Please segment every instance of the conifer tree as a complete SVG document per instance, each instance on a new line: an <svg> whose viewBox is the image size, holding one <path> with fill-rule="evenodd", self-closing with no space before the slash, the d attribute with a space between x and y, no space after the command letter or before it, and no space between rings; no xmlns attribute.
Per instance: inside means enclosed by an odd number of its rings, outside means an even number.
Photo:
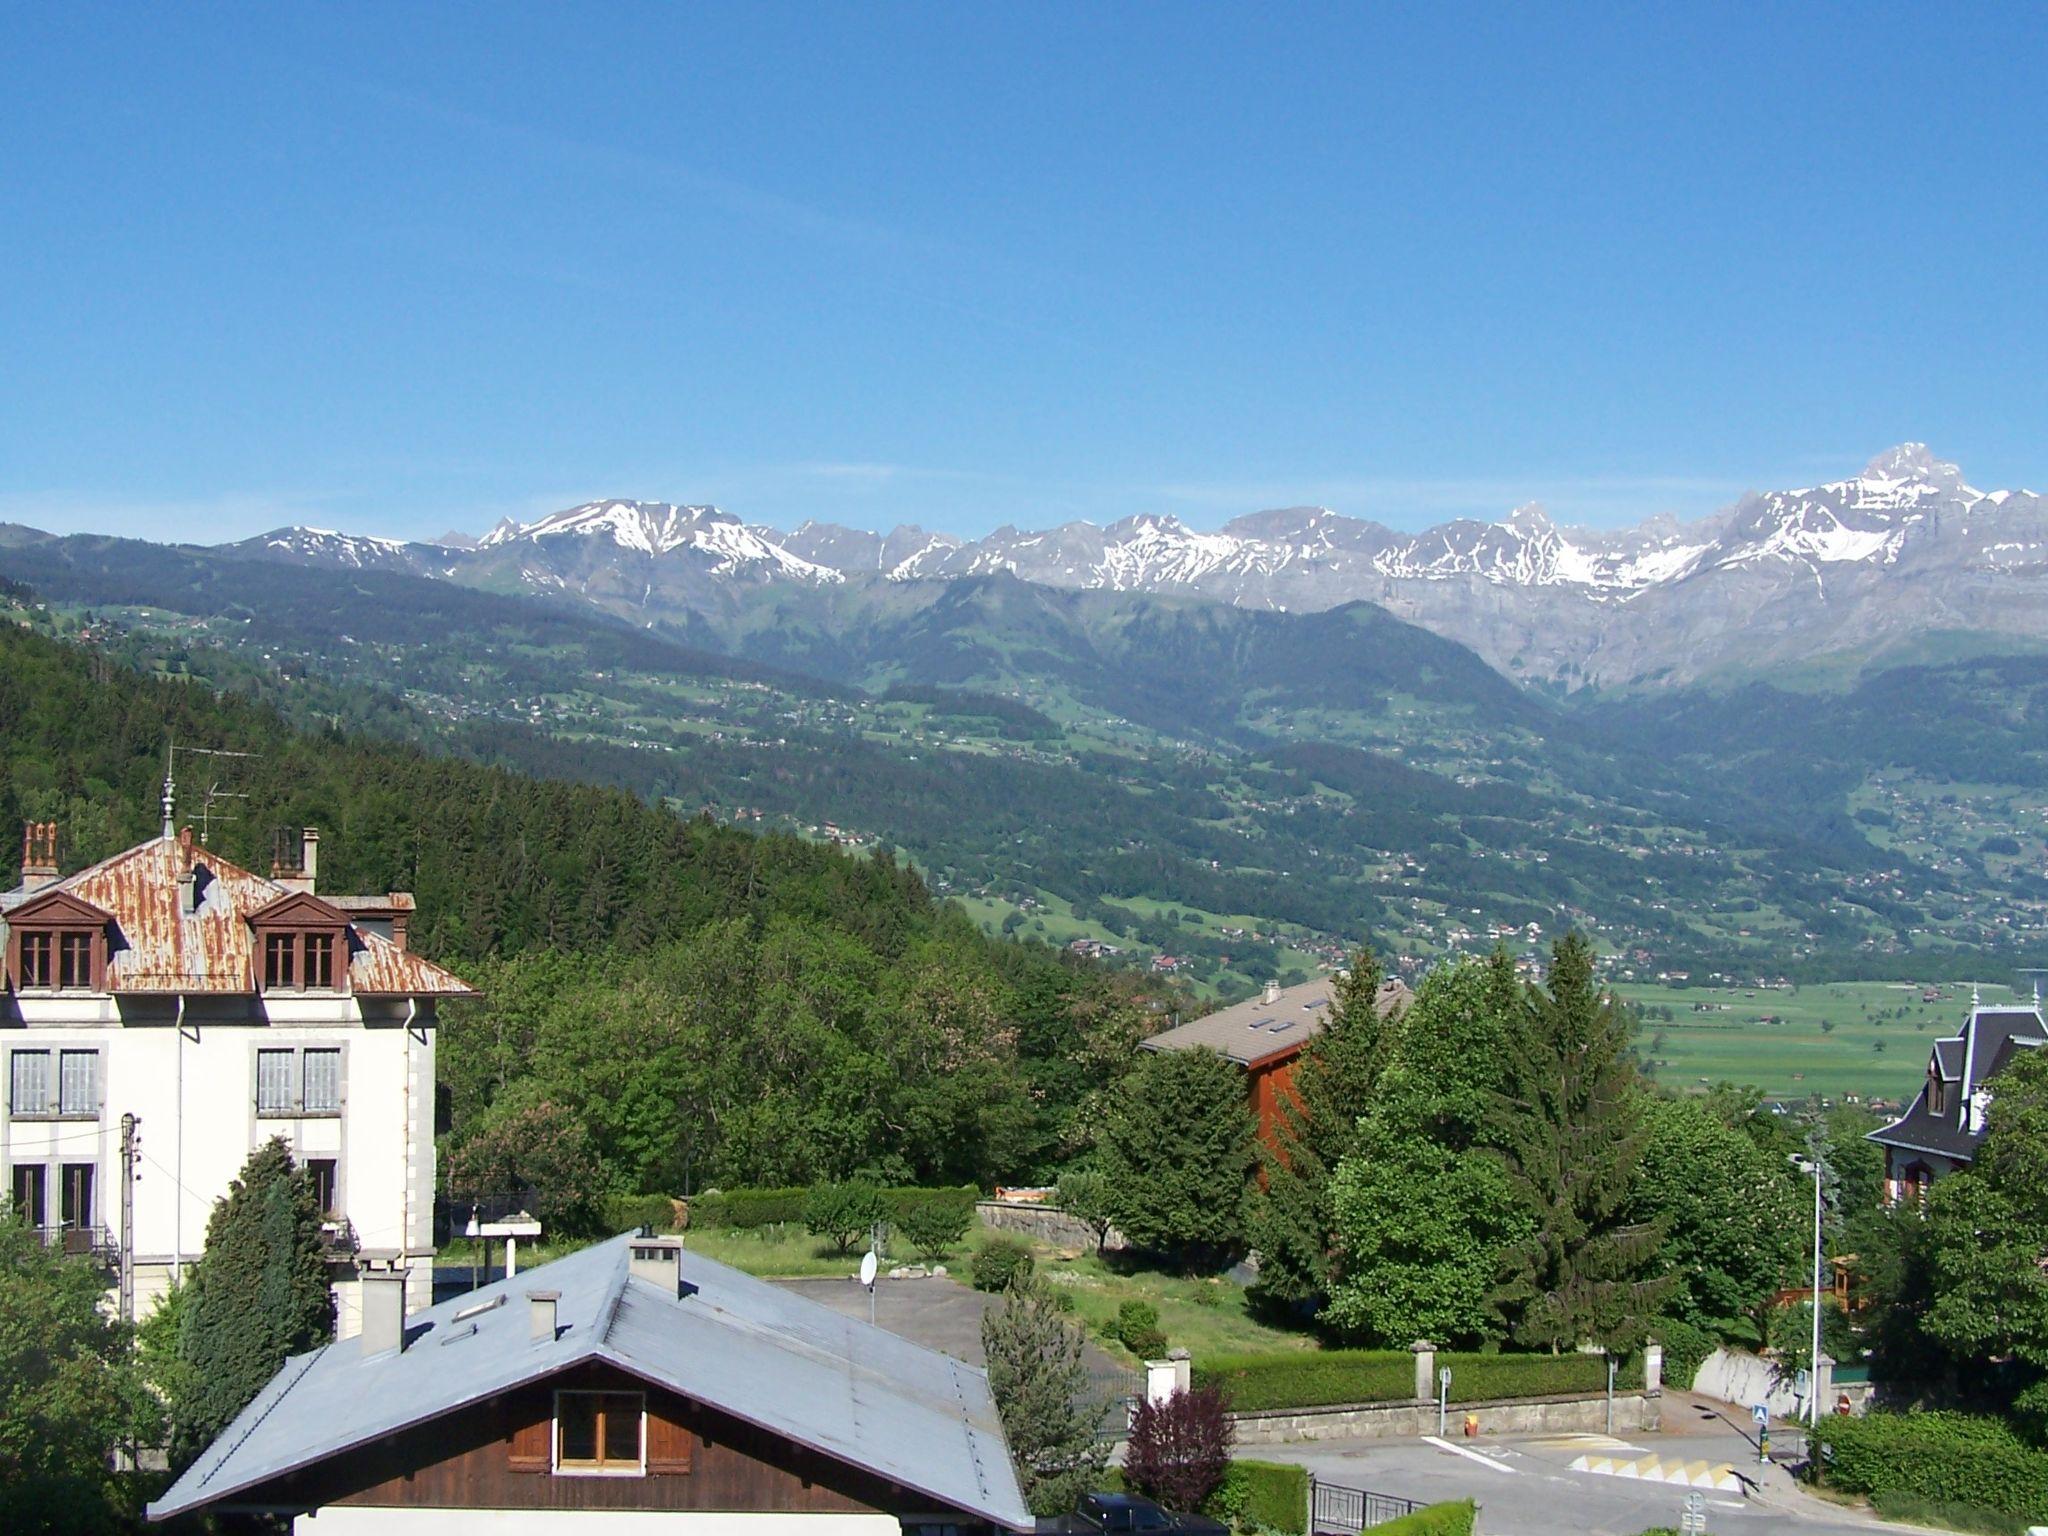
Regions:
<svg viewBox="0 0 2048 1536"><path fill-rule="evenodd" d="M1264 1301L1286 1306L1312 1305L1327 1294L1333 1217L1330 1194L1331 1175L1357 1145L1359 1118L1366 1112L1399 1033L1399 1020L1383 1019L1377 1005L1383 972L1370 946L1355 952L1348 972L1336 981L1325 1027L1304 1050L1293 1079L1294 1096L1282 1095L1274 1133L1276 1145L1260 1149L1265 1185L1254 1201L1251 1237L1259 1253L1258 1297Z"/></svg>
<svg viewBox="0 0 2048 1536"><path fill-rule="evenodd" d="M1100 1139L1101 1168L1111 1187L1114 1222L1136 1246L1196 1266L1226 1257L1244 1242L1247 1189L1257 1164L1254 1122L1247 1103L1244 1071L1212 1050L1201 1049L1144 1053L1111 1102Z"/></svg>
<svg viewBox="0 0 2048 1536"><path fill-rule="evenodd" d="M1037 1515L1054 1515L1070 1510L1103 1470L1109 1447L1096 1433L1104 1404L1090 1400L1082 1334L1064 1320L1046 1282L1025 1278L1012 1284L1001 1305L984 1313L981 1331L991 1393L995 1400L1026 1504Z"/></svg>
<svg viewBox="0 0 2048 1536"><path fill-rule="evenodd" d="M289 1357L333 1337L334 1307L322 1248L320 1215L310 1178L295 1165L284 1139L276 1136L254 1151L209 1218L204 1256L189 1297L179 1344L187 1368L173 1411L175 1460L187 1464L249 1403Z"/></svg>
<svg viewBox="0 0 2048 1536"><path fill-rule="evenodd" d="M1626 1350L1641 1342L1669 1279L1648 1280L1662 1232L1655 1222L1632 1222L1627 1211L1646 1139L1625 1013L1595 985L1591 944L1575 933L1556 943L1547 988L1531 990L1509 1033L1493 1137L1515 1193L1534 1222L1529 1235L1503 1253L1503 1278L1495 1296L1519 1343L1561 1351L1589 1342Z"/></svg>

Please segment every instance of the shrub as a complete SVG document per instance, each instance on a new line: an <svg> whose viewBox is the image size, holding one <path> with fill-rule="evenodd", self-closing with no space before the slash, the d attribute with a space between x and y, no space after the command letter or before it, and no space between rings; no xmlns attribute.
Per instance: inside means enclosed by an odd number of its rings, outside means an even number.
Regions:
<svg viewBox="0 0 2048 1536"><path fill-rule="evenodd" d="M1123 1465L1125 1479L1146 1494L1177 1510L1197 1510L1219 1486L1229 1464L1234 1428L1221 1393L1211 1386L1175 1392L1164 1400L1142 1402L1131 1421Z"/></svg>
<svg viewBox="0 0 2048 1536"><path fill-rule="evenodd" d="M802 1222L808 1189L784 1187L704 1192L690 1200L691 1225L746 1230L765 1226Z"/></svg>
<svg viewBox="0 0 2048 1536"><path fill-rule="evenodd" d="M1469 1499L1431 1505L1410 1514L1373 1528L1380 1536L1474 1536L1475 1504Z"/></svg>
<svg viewBox="0 0 2048 1536"><path fill-rule="evenodd" d="M1331 1350L1210 1356L1194 1364L1193 1383L1221 1388L1235 1410L1242 1411L1406 1400L1413 1395L1413 1357L1405 1351Z"/></svg>
<svg viewBox="0 0 2048 1536"><path fill-rule="evenodd" d="M1665 1352L1664 1383L1667 1388L1689 1391L1701 1365L1720 1346L1720 1340L1711 1332L1683 1320L1667 1318L1658 1321L1651 1330L1652 1336L1663 1344Z"/></svg>
<svg viewBox="0 0 2048 1536"><path fill-rule="evenodd" d="M973 1286L977 1290L1000 1293L1010 1288L1012 1284L1030 1276L1034 1266L1033 1255L1028 1245L1014 1239L998 1238L987 1243L975 1254L971 1268Z"/></svg>
<svg viewBox="0 0 2048 1536"><path fill-rule="evenodd" d="M972 1209L953 1203L932 1201L914 1204L898 1218L899 1229L926 1263L935 1264L943 1260L950 1249L962 1240L972 1219Z"/></svg>
<svg viewBox="0 0 2048 1536"><path fill-rule="evenodd" d="M980 1192L973 1186L942 1187L899 1187L883 1189L882 1193L888 1208L890 1219L900 1225L908 1221L914 1212L931 1206L957 1213L963 1234L975 1220L975 1207Z"/></svg>
<svg viewBox="0 0 2048 1536"><path fill-rule="evenodd" d="M1168 1340L1159 1325L1159 1316L1156 1306L1146 1301L1133 1299L1122 1302L1110 1331L1111 1335L1141 1360L1159 1358L1164 1352Z"/></svg>
<svg viewBox="0 0 2048 1536"><path fill-rule="evenodd" d="M1973 1506L2033 1522L2048 1522L2048 1453L2033 1450L2002 1420L1950 1412L1878 1413L1861 1418L1843 1415L1825 1416L1813 1435L1822 1452L1814 1463L1821 1482L1875 1500L1908 1496L1932 1503Z"/></svg>
<svg viewBox="0 0 2048 1536"><path fill-rule="evenodd" d="M1231 1460L1220 1483L1203 1506L1203 1512L1240 1530L1274 1530L1289 1536L1303 1536L1307 1527L1308 1471L1302 1466L1241 1459Z"/></svg>
<svg viewBox="0 0 2048 1536"><path fill-rule="evenodd" d="M813 1235L828 1239L839 1253L848 1253L860 1239L889 1217L889 1209L881 1189L871 1183L821 1184L810 1191L803 1204L803 1219L807 1230Z"/></svg>
<svg viewBox="0 0 2048 1536"><path fill-rule="evenodd" d="M619 1195L606 1196L603 1205L605 1226L612 1234L649 1227L658 1232L672 1229L675 1225L674 1207L670 1197L661 1194Z"/></svg>

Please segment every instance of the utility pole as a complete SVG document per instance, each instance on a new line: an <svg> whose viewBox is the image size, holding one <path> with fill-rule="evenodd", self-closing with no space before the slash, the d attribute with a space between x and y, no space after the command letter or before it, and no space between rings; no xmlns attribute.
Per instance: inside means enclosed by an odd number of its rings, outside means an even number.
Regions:
<svg viewBox="0 0 2048 1536"><path fill-rule="evenodd" d="M131 1113L124 1113L121 1120L122 1150L121 1228L120 1233L118 1296L119 1314L122 1322L133 1325L135 1319L133 1218L134 1214L134 1186L139 1176L137 1168L138 1139L137 1135L138 1117Z"/></svg>

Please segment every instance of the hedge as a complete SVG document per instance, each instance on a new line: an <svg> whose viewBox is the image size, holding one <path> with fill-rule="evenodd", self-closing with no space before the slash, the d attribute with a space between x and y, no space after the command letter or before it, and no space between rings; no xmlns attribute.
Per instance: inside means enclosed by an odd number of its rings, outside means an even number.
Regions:
<svg viewBox="0 0 2048 1536"><path fill-rule="evenodd" d="M1306 1467L1244 1459L1232 1459L1223 1480L1205 1504L1203 1512L1240 1530L1273 1530L1292 1536L1303 1536L1307 1529L1309 1476Z"/></svg>
<svg viewBox="0 0 2048 1536"><path fill-rule="evenodd" d="M1813 1434L1822 1451L1813 1464L1820 1480L1832 1487L1873 1498L1906 1495L1940 1504L1977 1506L2037 1523L2048 1523L2048 1453L2030 1449L2002 1419L1948 1412L1875 1413L1861 1418L1845 1415L1826 1416Z"/></svg>
<svg viewBox="0 0 2048 1536"><path fill-rule="evenodd" d="M1472 1500L1459 1500L1430 1505L1418 1511L1374 1527L1375 1536L1473 1536L1477 1508Z"/></svg>
<svg viewBox="0 0 2048 1536"><path fill-rule="evenodd" d="M691 1225L733 1229L749 1229L778 1224L803 1224L804 1204L810 1190L806 1187L742 1188L702 1193L689 1201ZM957 1205L970 1213L980 1196L978 1188L971 1186L929 1188L913 1187L886 1188L882 1192L894 1220L901 1220L912 1207L929 1204Z"/></svg>
<svg viewBox="0 0 2048 1536"><path fill-rule="evenodd" d="M1328 1350L1209 1356L1194 1364L1193 1383L1221 1388L1236 1412L1411 1401L1414 1393L1414 1356L1408 1351ZM1451 1404L1602 1392L1606 1384L1606 1356L1584 1355L1444 1353L1437 1354L1438 1367L1452 1369ZM1617 1388L1641 1385L1640 1361L1625 1361L1617 1377Z"/></svg>
<svg viewBox="0 0 2048 1536"><path fill-rule="evenodd" d="M1235 1412L1344 1404L1404 1401L1413 1397L1414 1356L1404 1351L1327 1350L1216 1355L1196 1361L1192 1373L1193 1385L1221 1388Z"/></svg>
<svg viewBox="0 0 2048 1536"><path fill-rule="evenodd" d="M1607 1356L1588 1354L1511 1354L1439 1353L1436 1365L1452 1370L1449 1401L1456 1404L1526 1398L1604 1392L1607 1384ZM1641 1386L1640 1360L1624 1360L1616 1377L1617 1389Z"/></svg>
<svg viewBox="0 0 2048 1536"><path fill-rule="evenodd" d="M649 1226L658 1232L672 1231L677 1226L674 1205L670 1197L660 1194L606 1196L603 1207L605 1230L614 1234Z"/></svg>

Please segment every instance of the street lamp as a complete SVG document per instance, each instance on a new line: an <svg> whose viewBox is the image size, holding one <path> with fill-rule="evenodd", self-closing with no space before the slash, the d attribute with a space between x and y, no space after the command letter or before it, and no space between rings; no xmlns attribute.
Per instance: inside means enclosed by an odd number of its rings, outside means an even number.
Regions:
<svg viewBox="0 0 2048 1536"><path fill-rule="evenodd" d="M1787 1159L1802 1172L1811 1173L1814 1183L1814 1225L1811 1304L1812 1321L1811 1344L1808 1371L1808 1414L1810 1425L1817 1427L1819 1418L1821 1333L1821 1285L1823 1201L1822 1192L1823 1165L1819 1157L1794 1154Z"/></svg>

